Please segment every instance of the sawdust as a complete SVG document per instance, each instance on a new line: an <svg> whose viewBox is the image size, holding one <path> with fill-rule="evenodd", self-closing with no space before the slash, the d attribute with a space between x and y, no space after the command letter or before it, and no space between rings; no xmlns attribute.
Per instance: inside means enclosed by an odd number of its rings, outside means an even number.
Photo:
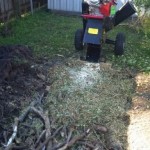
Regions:
<svg viewBox="0 0 150 150"><path fill-rule="evenodd" d="M101 79L101 81L98 82L102 82L102 75L101 75L100 71L100 67L99 63L85 63L82 67L74 68L68 68L68 71L70 75L70 77L72 80L74 87L76 87L75 89L79 88L83 89L87 87L91 87L95 84L93 83L96 83L98 78Z"/></svg>
<svg viewBox="0 0 150 150"><path fill-rule="evenodd" d="M132 99L132 107L130 111L128 113L130 116L130 124L128 128L128 150L150 150L150 127L149 129L150 123L150 74L140 73L135 77L135 80L137 85L136 90L136 97L135 95Z"/></svg>

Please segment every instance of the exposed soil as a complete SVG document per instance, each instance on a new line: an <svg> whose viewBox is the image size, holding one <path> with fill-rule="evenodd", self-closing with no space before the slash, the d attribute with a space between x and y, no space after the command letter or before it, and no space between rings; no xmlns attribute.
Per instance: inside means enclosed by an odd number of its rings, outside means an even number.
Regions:
<svg viewBox="0 0 150 150"><path fill-rule="evenodd" d="M0 46L0 143L2 142L2 138L3 131L8 129L10 125L11 124L8 124L13 122L15 116L19 116L19 114L24 107L30 103L34 95L38 93L42 93L42 92L46 93L46 87L52 84L53 81L48 76L49 68L59 63L59 59L57 59L49 61L45 58L35 60L32 55L32 51L29 47L21 45L11 45L9 46Z"/></svg>

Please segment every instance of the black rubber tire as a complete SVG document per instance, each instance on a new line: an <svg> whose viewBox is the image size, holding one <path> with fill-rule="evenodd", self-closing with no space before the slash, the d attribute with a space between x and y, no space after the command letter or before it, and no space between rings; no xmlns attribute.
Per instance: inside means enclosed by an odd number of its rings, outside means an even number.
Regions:
<svg viewBox="0 0 150 150"><path fill-rule="evenodd" d="M116 37L115 46L114 52L116 56L120 56L124 54L125 38L125 35L122 33L118 33Z"/></svg>
<svg viewBox="0 0 150 150"><path fill-rule="evenodd" d="M75 37L74 42L76 51L77 50L83 50L83 32L84 34L83 29L78 29L75 33Z"/></svg>

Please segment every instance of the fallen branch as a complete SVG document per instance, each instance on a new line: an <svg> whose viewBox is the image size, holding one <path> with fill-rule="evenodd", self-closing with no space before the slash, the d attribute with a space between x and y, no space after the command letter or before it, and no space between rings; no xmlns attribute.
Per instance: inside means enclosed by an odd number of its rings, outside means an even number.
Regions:
<svg viewBox="0 0 150 150"><path fill-rule="evenodd" d="M30 111L31 106L29 106L19 118L19 121L22 122L23 122L29 113Z"/></svg>
<svg viewBox="0 0 150 150"><path fill-rule="evenodd" d="M45 136L46 130L43 130L43 131L40 135L36 142L35 143L35 147L34 145L35 148L38 147L39 144L42 138Z"/></svg>
<svg viewBox="0 0 150 150"><path fill-rule="evenodd" d="M33 99L33 101L27 108L24 112L19 118L19 121L22 122L23 122L29 113L31 109L31 107L33 107L38 104L41 104L41 102L44 96L44 94L43 92L41 96L38 95L35 99L34 101Z"/></svg>
<svg viewBox="0 0 150 150"><path fill-rule="evenodd" d="M71 129L68 135L67 142L67 144L70 140L72 136L73 130L74 129Z"/></svg>
<svg viewBox="0 0 150 150"><path fill-rule="evenodd" d="M93 129L99 134L103 133L104 134L108 132L108 130L105 126L99 125L95 125L94 124Z"/></svg>
<svg viewBox="0 0 150 150"><path fill-rule="evenodd" d="M6 144L8 140L7 139L7 132L5 130L3 133L3 137Z"/></svg>
<svg viewBox="0 0 150 150"><path fill-rule="evenodd" d="M44 122L45 121L44 114L44 113L38 110L34 107L31 107L30 110L32 112L39 116L42 120Z"/></svg>
<svg viewBox="0 0 150 150"><path fill-rule="evenodd" d="M51 148L51 150L57 150L70 141L72 135L73 129L71 129L68 135L67 140L66 142L60 143Z"/></svg>
<svg viewBox="0 0 150 150"><path fill-rule="evenodd" d="M90 130L89 128L87 131L80 135L75 137L70 141L66 143L63 147L62 147L57 150L67 150L65 149L69 148L75 143L83 138L89 134Z"/></svg>
<svg viewBox="0 0 150 150"><path fill-rule="evenodd" d="M48 144L49 140L52 140L59 132L63 127L64 126L60 126L54 133L53 135L48 137L36 150L41 150L46 144L47 146L47 142Z"/></svg>
<svg viewBox="0 0 150 150"><path fill-rule="evenodd" d="M51 136L51 130L50 121L48 116L48 112L47 110L45 114L41 111L37 110L35 107L31 107L30 110L31 111L38 115L43 121L45 125L46 133L45 135L46 139L50 136ZM47 149L50 149L52 146L52 142L50 139L47 144Z"/></svg>
<svg viewBox="0 0 150 150"><path fill-rule="evenodd" d="M62 142L64 143L60 143L51 148L50 150L57 150L63 146L63 144L64 146L66 142Z"/></svg>
<svg viewBox="0 0 150 150"><path fill-rule="evenodd" d="M44 116L44 119L46 132L46 137L47 139L50 135L51 137L51 130L50 121L48 116L48 112L47 110ZM47 144L47 149L49 150L52 146L52 142L50 139L49 142Z"/></svg>
<svg viewBox="0 0 150 150"><path fill-rule="evenodd" d="M79 141L76 143L80 144L85 145L85 146L91 148L89 149L94 149L95 147L95 146L89 143L83 141Z"/></svg>
<svg viewBox="0 0 150 150"><path fill-rule="evenodd" d="M67 125L66 127L66 124L63 128L64 136L66 139L68 136Z"/></svg>
<svg viewBox="0 0 150 150"><path fill-rule="evenodd" d="M29 149L28 145L24 145L20 146L12 145L12 149L18 150Z"/></svg>
<svg viewBox="0 0 150 150"><path fill-rule="evenodd" d="M12 146L12 144L13 142L16 137L18 129L19 119L17 118L15 118L15 122L13 128L13 133L9 140L8 141L7 145L6 146L5 150L10 150Z"/></svg>

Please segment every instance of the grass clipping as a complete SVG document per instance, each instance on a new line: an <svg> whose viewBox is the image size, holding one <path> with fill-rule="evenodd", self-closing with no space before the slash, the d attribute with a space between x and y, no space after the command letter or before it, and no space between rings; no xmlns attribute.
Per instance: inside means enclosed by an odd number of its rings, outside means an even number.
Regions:
<svg viewBox="0 0 150 150"><path fill-rule="evenodd" d="M125 107L127 102L127 97L131 96L132 93L133 83L132 79L126 74L120 70L116 70L112 69L110 64L104 63L101 64L84 62L73 58L70 58L64 65L56 66L50 72L51 77L55 78L56 80L50 89L50 93L48 97L48 101L46 105L46 109L50 111L51 116L56 119L58 124L64 124L73 126L79 129L83 129L97 125L103 125L112 131L111 136L115 139L123 143L123 147L126 147L126 134L127 124L126 111ZM90 134L91 138L101 140L106 143L102 135L95 134L91 135Z"/></svg>

